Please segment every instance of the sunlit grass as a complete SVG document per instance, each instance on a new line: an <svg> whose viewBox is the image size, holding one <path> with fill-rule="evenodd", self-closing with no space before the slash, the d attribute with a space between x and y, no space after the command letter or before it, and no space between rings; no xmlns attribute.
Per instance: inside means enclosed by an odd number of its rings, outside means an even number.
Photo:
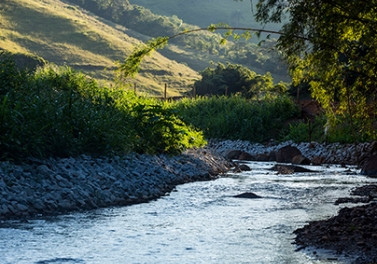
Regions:
<svg viewBox="0 0 377 264"><path fill-rule="evenodd" d="M116 67L116 61L121 61L141 42L136 39L124 34L125 28L105 20L98 18L76 6L69 5L57 0L2 0L0 4L0 42L1 48L13 52L38 55L51 62L72 66L95 78L105 81L113 80L114 75L113 71ZM157 53L152 57L148 57L142 67L147 72L141 74L134 79L126 81L137 85L141 91L146 92L150 91L153 95L162 96L165 82L169 85L168 96L175 96L187 91L194 80L200 77L197 73L184 65L168 59ZM148 72L161 70L169 73L165 75L155 75L151 78Z"/></svg>

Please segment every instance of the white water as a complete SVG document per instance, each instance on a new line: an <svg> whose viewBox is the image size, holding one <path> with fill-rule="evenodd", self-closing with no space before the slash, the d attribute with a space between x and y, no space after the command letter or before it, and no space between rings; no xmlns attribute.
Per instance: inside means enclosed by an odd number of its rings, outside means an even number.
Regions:
<svg viewBox="0 0 377 264"><path fill-rule="evenodd" d="M65 263L95 264L118 263L253 263L347 263L352 259L334 256L329 252L315 250L319 253L313 255L311 250L296 251L297 246L292 244L294 237L293 231L309 221L322 219L335 215L339 207L332 205L337 198L347 196L350 189L373 181L362 176L347 174L346 169L333 166L329 168L311 167L322 172L290 175L279 175L266 169L273 166L273 163L254 163L248 163L252 171L233 175L213 181L191 183L179 186L170 195L153 202L125 207L104 209L82 213L76 213L54 217L43 217L25 222L15 221L7 221L0 223L0 263L56 264ZM231 197L242 192L254 192L264 198L258 199L244 199Z"/></svg>

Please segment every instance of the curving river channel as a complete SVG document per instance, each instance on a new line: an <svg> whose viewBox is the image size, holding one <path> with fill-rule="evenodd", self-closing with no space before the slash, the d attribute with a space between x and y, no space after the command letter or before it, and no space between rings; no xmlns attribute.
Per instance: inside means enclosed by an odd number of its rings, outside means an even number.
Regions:
<svg viewBox="0 0 377 264"><path fill-rule="evenodd" d="M295 236L291 233L309 221L323 219L336 214L340 207L332 204L337 198L347 196L350 189L367 183L371 180L354 173L355 169L336 167L310 167L321 172L289 175L280 175L268 170L274 163L247 163L253 171L230 175L213 181L191 183L178 186L175 191L168 195L150 203L50 217L44 217L27 221L7 221L0 223L0 263L54 264L147 263L313 263L349 263L351 258L335 256L330 252L308 250L296 250L297 246L292 243ZM263 197L258 199L245 199L231 197L243 192L253 192Z"/></svg>

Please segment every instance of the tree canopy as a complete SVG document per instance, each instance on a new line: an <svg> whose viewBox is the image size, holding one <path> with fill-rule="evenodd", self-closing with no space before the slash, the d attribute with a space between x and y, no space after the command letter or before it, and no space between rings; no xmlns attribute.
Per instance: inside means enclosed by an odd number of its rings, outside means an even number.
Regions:
<svg viewBox="0 0 377 264"><path fill-rule="evenodd" d="M219 63L214 67L209 67L202 71L201 74L202 78L196 81L194 85L197 95L234 95L238 94L248 98L255 98L260 99L268 96L270 97L284 94L287 89L284 83L280 82L274 85L272 76L268 73L264 75L259 74L241 65L229 63L226 65Z"/></svg>
<svg viewBox="0 0 377 264"><path fill-rule="evenodd" d="M333 126L338 125L340 121L348 120L354 137L360 137L376 139L377 91L377 0L362 1L324 0L258 0L254 14L259 22L266 23L287 21L284 25L278 41L278 47L284 54L289 63L294 82L306 82L310 83L312 94L324 107Z"/></svg>

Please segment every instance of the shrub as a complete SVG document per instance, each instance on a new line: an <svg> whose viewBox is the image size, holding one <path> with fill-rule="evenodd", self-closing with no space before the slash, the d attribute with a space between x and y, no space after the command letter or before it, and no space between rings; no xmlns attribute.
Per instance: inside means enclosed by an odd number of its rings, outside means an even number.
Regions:
<svg viewBox="0 0 377 264"><path fill-rule="evenodd" d="M0 104L0 159L20 159L30 156L38 157L78 155L84 153L95 155L121 154L136 151L143 153L177 153L187 147L198 146L204 144L204 140L201 134L183 123L177 116L161 103L153 100L137 97L132 93L98 86L97 82L67 67L61 67L47 66L34 73L27 73L17 70L13 62L3 54L0 58L0 75L1 79Z"/></svg>
<svg viewBox="0 0 377 264"><path fill-rule="evenodd" d="M280 97L273 99L267 99L263 101L258 101L250 100L240 96L235 96L227 97L223 96L221 97L201 97L197 99L185 99L179 102L174 103L172 107L176 109L184 122L189 123L202 130L207 138L234 139L248 140L252 142L264 142L274 138L278 138L286 123L290 118L298 116L299 110L292 100L287 97Z"/></svg>

